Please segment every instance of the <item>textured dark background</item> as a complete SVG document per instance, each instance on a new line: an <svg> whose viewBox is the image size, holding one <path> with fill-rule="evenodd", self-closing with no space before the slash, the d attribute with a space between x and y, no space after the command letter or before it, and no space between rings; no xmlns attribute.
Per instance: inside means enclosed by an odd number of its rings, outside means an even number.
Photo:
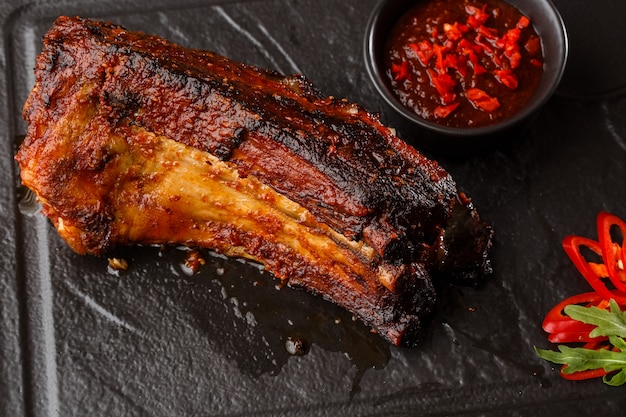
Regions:
<svg viewBox="0 0 626 417"><path fill-rule="evenodd" d="M623 1L556 0L570 32L572 56L560 92L511 143L507 134L492 151L457 159L435 156L455 177L496 232L493 279L480 289L442 287L437 311L423 343L415 349L392 348L336 307L298 290L276 288L273 278L252 265L206 254L207 264L191 277L182 266L185 249L130 248L119 254L132 264L126 273L112 274L105 259L78 256L71 252L21 189L13 155L25 132L20 109L33 83L32 69L43 33L60 13L108 19L134 29L156 34L186 46L209 49L243 61L287 73L304 72L325 94L349 98L380 114L384 123L397 127L400 136L419 147L419 135L382 103L368 79L362 59L363 30L376 0L223 1L149 0L121 1L88 0L30 3L22 1L0 3L2 46L0 53L0 301L0 416L225 416L276 415L355 416L449 415L486 416L589 415L620 416L626 408L625 388L611 388L596 380L575 383L562 380L550 365L534 355L533 346L551 347L540 326L545 313L562 298L589 289L561 250L560 241L567 233L595 237L595 215L603 209L626 218L626 201L621 194L626 176L626 120L624 28L616 24L626 11ZM303 338L310 348L304 356L290 356L283 346L288 337Z"/></svg>

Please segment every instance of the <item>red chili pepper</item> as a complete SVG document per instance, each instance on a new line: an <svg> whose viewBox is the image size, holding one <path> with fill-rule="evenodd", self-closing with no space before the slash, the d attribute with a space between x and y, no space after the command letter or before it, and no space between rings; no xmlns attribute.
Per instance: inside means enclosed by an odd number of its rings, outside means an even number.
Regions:
<svg viewBox="0 0 626 417"><path fill-rule="evenodd" d="M485 67L478 63L474 63L476 64L473 64L473 68L474 72L476 75L480 75L486 73L487 71Z"/></svg>
<svg viewBox="0 0 626 417"><path fill-rule="evenodd" d="M541 49L541 45L540 38L535 36L531 36L533 37L528 38L524 46L524 47L528 52L530 55L534 55L538 53Z"/></svg>
<svg viewBox="0 0 626 417"><path fill-rule="evenodd" d="M430 78L432 84L442 98L443 104L447 105L452 103L456 98L456 94L454 94L453 90L456 85L456 81L447 73L438 73L432 69L428 69L427 72Z"/></svg>
<svg viewBox="0 0 626 417"><path fill-rule="evenodd" d="M504 54L509 60L511 68L516 68L520 65L522 57L517 43L507 43L504 49Z"/></svg>
<svg viewBox="0 0 626 417"><path fill-rule="evenodd" d="M475 75L480 75L486 73L486 71L485 67L481 65L478 55L471 50L468 53L469 61L473 69Z"/></svg>
<svg viewBox="0 0 626 417"><path fill-rule="evenodd" d="M462 55L461 55L456 58L456 64L455 68L460 75L461 77L465 77L467 75L468 71L468 60L466 56Z"/></svg>
<svg viewBox="0 0 626 417"><path fill-rule="evenodd" d="M564 308L568 305L573 305L594 306L604 308L608 305L608 301L601 295L596 292L588 292L569 297L560 302L551 309L546 316L542 324L542 328L549 334L548 340L554 343L585 342L602 340L606 340L606 337L594 338L589 338L589 332L593 330L595 326L578 321L571 318L564 313Z"/></svg>
<svg viewBox="0 0 626 417"><path fill-rule="evenodd" d="M408 78L409 74L409 72L408 61L402 61L402 63L400 64L393 64L393 62L391 66L391 70L393 77L394 81L400 81Z"/></svg>
<svg viewBox="0 0 626 417"><path fill-rule="evenodd" d="M489 96L486 92L480 89L476 88L471 88L465 93L466 97L475 107L480 109L484 111L490 112L494 111L500 107L500 104L497 98Z"/></svg>
<svg viewBox="0 0 626 417"><path fill-rule="evenodd" d="M503 69L499 70L495 70L494 73L495 76L498 81L510 89L516 89L518 86L518 79L511 69Z"/></svg>
<svg viewBox="0 0 626 417"><path fill-rule="evenodd" d="M502 69L506 67L507 66L501 58L500 56L496 55L495 54L492 58L492 61L497 68Z"/></svg>
<svg viewBox="0 0 626 417"><path fill-rule="evenodd" d="M478 27L477 32L482 36L490 40L497 40L497 32L495 29L487 27L483 25L482 25Z"/></svg>
<svg viewBox="0 0 626 417"><path fill-rule="evenodd" d="M466 5L465 8L466 12L469 16L468 17L468 25L474 28L476 28L481 25L485 24L489 17L489 13L486 13L486 9L487 5L485 4L480 10L477 6L470 5Z"/></svg>
<svg viewBox="0 0 626 417"><path fill-rule="evenodd" d="M436 43L434 43L433 46L433 51L436 59L435 63L435 67L441 72L445 71L444 70L444 53L448 51L446 47Z"/></svg>
<svg viewBox="0 0 626 417"><path fill-rule="evenodd" d="M616 216L602 211L598 216L597 220L598 236L600 246L603 260L610 280L617 290L622 292L626 292L626 284L625 257L623 241L626 236L626 223ZM614 228L618 229L622 237L622 242L614 242L611 232Z"/></svg>
<svg viewBox="0 0 626 417"><path fill-rule="evenodd" d="M529 26L530 25L530 21L528 17L522 15L517 23L516 27L520 29L523 29Z"/></svg>
<svg viewBox="0 0 626 417"><path fill-rule="evenodd" d="M626 222L609 213L601 212L597 218L598 241L578 236L567 236L563 241L563 248L578 270L595 291L572 296L555 305L547 314L542 324L543 329L549 334L548 340L555 343L574 343L585 342L583 348L592 350L607 349L617 350L610 343L608 337L602 336L591 338L590 333L596 326L575 320L565 314L565 306L572 305L591 306L603 309L609 309L610 300L614 300L623 310L626 306L626 273L624 269L626 254L624 247L624 241L626 237ZM561 370L561 377L570 380L579 380L602 377L610 373L601 368L571 373L564 373L568 365L562 365ZM607 287L608 283L612 284L611 288Z"/></svg>
<svg viewBox="0 0 626 417"><path fill-rule="evenodd" d="M467 54L467 51L473 50L473 46L471 42L467 39L463 38L458 42L457 47L457 51L459 51L464 54Z"/></svg>
<svg viewBox="0 0 626 417"><path fill-rule="evenodd" d="M469 15L466 21L466 24L470 27L474 29L478 28L481 24L473 15Z"/></svg>
<svg viewBox="0 0 626 417"><path fill-rule="evenodd" d="M445 23L443 25L443 30L449 40L455 41L459 40L463 35L463 34L459 28L457 22L453 23L455 24Z"/></svg>
<svg viewBox="0 0 626 417"><path fill-rule="evenodd" d="M565 379L573 381L577 381L596 378L602 377L608 374L605 370L601 368L597 369L593 369L589 370L576 372L569 374L563 372L563 368L566 366L563 366L559 374Z"/></svg>
<svg viewBox="0 0 626 417"><path fill-rule="evenodd" d="M473 51L477 54L484 54L485 52L485 48L487 48L490 50L489 46L484 46L481 44L475 42L479 42L475 39L474 43L472 46Z"/></svg>
<svg viewBox="0 0 626 417"><path fill-rule="evenodd" d="M522 56L520 52L519 51L512 54L512 56L510 58L510 64L512 69L518 68L521 64Z"/></svg>
<svg viewBox="0 0 626 417"><path fill-rule="evenodd" d="M515 28L510 29L504 34L503 39L506 45L512 44L516 44L518 41L521 35L521 29L517 27Z"/></svg>
<svg viewBox="0 0 626 417"><path fill-rule="evenodd" d="M600 279L603 278L597 274L598 269L593 267L591 263L581 253L581 248L586 248L600 257L602 257L602 248L598 242L591 239L578 236L568 236L563 239L562 245L565 251L578 270L596 292L604 298L608 299L612 296L611 291L607 288L605 283Z"/></svg>
<svg viewBox="0 0 626 417"><path fill-rule="evenodd" d="M456 71L458 64L458 56L454 54L446 54L443 63L443 67L446 69L455 69Z"/></svg>
<svg viewBox="0 0 626 417"><path fill-rule="evenodd" d="M481 36L477 36L474 41L478 48L481 51L476 53L482 53L486 54L491 57L495 55L495 48L491 45L484 41Z"/></svg>
<svg viewBox="0 0 626 417"><path fill-rule="evenodd" d="M531 64L537 67L542 67L543 65L543 63L539 60L532 58L530 61Z"/></svg>
<svg viewBox="0 0 626 417"><path fill-rule="evenodd" d="M418 58L421 64L425 67L427 66L434 53L433 49L433 45L427 40L422 40L416 44L414 43L409 44L410 48L414 51Z"/></svg>
<svg viewBox="0 0 626 417"><path fill-rule="evenodd" d="M447 117L458 107L459 103L458 102L447 105L444 105L436 107L434 111L434 114L436 118L442 119Z"/></svg>

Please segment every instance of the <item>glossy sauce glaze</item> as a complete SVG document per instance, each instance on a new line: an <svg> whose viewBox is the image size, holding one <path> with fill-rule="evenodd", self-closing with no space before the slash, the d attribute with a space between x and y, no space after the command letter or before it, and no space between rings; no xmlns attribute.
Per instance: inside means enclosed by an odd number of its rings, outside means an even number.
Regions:
<svg viewBox="0 0 626 417"><path fill-rule="evenodd" d="M543 72L543 58L541 42L529 19L512 6L499 0L480 2L464 0L435 0L418 2L397 24L388 39L386 59L386 72L393 91L403 104L424 119L440 124L458 128L486 126L508 118L520 111L532 96L539 85Z"/></svg>

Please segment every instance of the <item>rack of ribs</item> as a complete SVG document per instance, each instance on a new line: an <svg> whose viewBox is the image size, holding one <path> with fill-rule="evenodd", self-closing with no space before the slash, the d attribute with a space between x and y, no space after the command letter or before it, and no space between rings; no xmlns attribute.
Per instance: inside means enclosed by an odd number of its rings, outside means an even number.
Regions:
<svg viewBox="0 0 626 417"><path fill-rule="evenodd" d="M439 165L396 137L393 130L381 124L378 117L351 102L321 95L303 75L288 76L233 61L208 51L187 49L155 36L130 31L114 24L80 18L59 17L45 36L35 67L36 83L22 111L29 130L16 156L23 184L32 190L61 237L79 254L103 255L120 245L147 244L181 244L254 260L289 285L304 288L342 306L395 345L415 346L436 301L435 278L448 277L471 284L490 272L491 228L480 219L470 200L457 187L450 175Z"/></svg>

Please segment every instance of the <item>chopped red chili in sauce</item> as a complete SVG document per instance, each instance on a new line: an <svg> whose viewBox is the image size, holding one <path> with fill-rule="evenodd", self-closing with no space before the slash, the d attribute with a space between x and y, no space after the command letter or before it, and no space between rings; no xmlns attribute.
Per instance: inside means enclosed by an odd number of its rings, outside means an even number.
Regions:
<svg viewBox="0 0 626 417"><path fill-rule="evenodd" d="M402 103L423 118L434 122L452 127L478 127L488 125L510 117L522 109L538 87L543 73L543 59L541 41L528 18L514 7L500 0L473 1L469 0L433 0L419 2L397 24L388 41L386 69L392 88Z"/></svg>

